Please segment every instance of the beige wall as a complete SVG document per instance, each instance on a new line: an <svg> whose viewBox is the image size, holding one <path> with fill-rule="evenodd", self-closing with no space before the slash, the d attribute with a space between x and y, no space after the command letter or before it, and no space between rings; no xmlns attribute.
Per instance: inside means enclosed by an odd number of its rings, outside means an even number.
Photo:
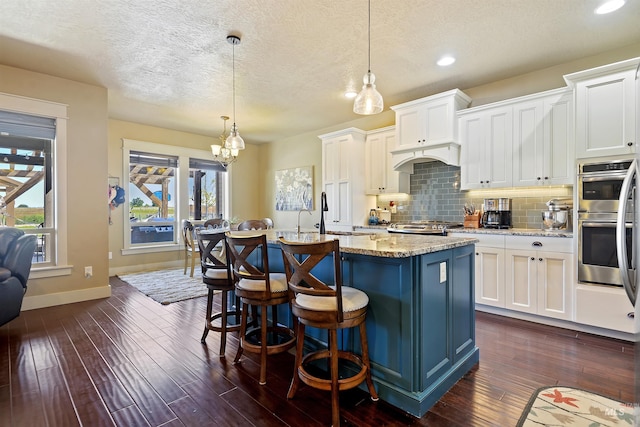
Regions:
<svg viewBox="0 0 640 427"><path fill-rule="evenodd" d="M27 299L41 300L40 296L56 294L54 300L65 301L69 293L76 295L92 295L91 289L108 287L108 269L107 252L108 244L107 223L108 219L107 202L107 89L0 65L0 92L60 103L68 105L67 139L68 149L68 180L57 185L67 186L68 196L67 205L62 207L68 213L68 262L73 268L70 276L29 280ZM93 266L93 277L84 279L84 266Z"/></svg>

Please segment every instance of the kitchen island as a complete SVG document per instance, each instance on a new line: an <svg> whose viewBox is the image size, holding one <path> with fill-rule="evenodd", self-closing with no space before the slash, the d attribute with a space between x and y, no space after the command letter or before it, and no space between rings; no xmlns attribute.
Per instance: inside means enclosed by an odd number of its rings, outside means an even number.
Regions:
<svg viewBox="0 0 640 427"><path fill-rule="evenodd" d="M474 244L477 240L472 238L386 234L360 235L320 235L316 232L295 233L290 231L264 230L267 236L270 268L272 272L283 272L283 262L278 240L281 235L285 240L309 242L325 239L339 239L341 248L343 281L345 286L350 286L366 291L370 301L366 322L373 378L380 398L418 417L427 412L449 389L456 382L479 361L479 351L475 344L474 277ZM357 331L343 331L341 338L343 347L359 352ZM321 332L309 327L306 343L322 345L327 341ZM280 320L289 319L287 312L278 315ZM239 233L256 234L252 231Z"/></svg>

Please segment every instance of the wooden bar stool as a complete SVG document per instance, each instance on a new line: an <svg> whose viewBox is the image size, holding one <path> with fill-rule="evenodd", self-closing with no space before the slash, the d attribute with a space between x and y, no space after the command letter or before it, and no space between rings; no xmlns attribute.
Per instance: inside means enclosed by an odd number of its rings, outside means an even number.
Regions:
<svg viewBox="0 0 640 427"><path fill-rule="evenodd" d="M205 328L201 340L204 345L209 331L221 332L219 357L225 357L226 333L240 330L240 301L236 295L235 309L229 311L229 299L234 289L234 283L225 246L225 230L215 232L203 230L196 230L196 236L200 254L202 273L202 280L208 289ZM221 311L213 314L213 298L215 292L221 292ZM235 324L229 324L228 320L231 316L235 316Z"/></svg>
<svg viewBox="0 0 640 427"><path fill-rule="evenodd" d="M288 242L280 238L289 289L295 294L291 303L293 315L298 319L296 334L297 341L294 372L287 398L293 398L298 389L301 379L305 384L318 389L331 391L332 411L332 426L340 426L339 391L351 389L366 381L372 400L377 402L378 396L372 381L365 321L369 298L363 291L354 288L342 286L339 240L331 240L314 243L300 243ZM328 330L328 348L304 354L305 325ZM362 356L338 348L337 333L338 329L359 327ZM314 267L329 255L333 265L333 285L325 284L313 274ZM328 358L330 379L322 378L312 374L307 368L309 362ZM339 368L339 360L349 360L359 369L354 375L340 377Z"/></svg>
<svg viewBox="0 0 640 427"><path fill-rule="evenodd" d="M182 220L182 236L184 243L184 254L185 258L184 267L184 272L183 274L187 275L187 269L190 265L190 277L194 277L195 265L195 261L198 254L198 245L194 241L195 228L193 224L188 220ZM191 258L191 262L189 263L189 258Z"/></svg>
<svg viewBox="0 0 640 427"><path fill-rule="evenodd" d="M236 295L240 297L242 304L242 316L240 334L240 342L234 363L238 363L244 351L260 354L260 374L259 381L260 385L266 384L266 377L267 355L282 353L295 346L295 336L293 330L278 324L277 317L277 304L290 304L290 294L287 286L285 273L270 273L267 249L267 242L265 234L250 236L237 236L227 233L226 244L236 282L235 287ZM247 332L248 313L248 304L255 308L260 307L260 325ZM272 316L271 325L268 324L267 310L271 307Z"/></svg>

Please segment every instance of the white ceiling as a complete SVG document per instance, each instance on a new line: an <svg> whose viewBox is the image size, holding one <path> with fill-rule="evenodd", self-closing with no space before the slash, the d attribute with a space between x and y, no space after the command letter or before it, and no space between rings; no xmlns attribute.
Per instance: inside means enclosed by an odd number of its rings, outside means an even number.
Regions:
<svg viewBox="0 0 640 427"><path fill-rule="evenodd" d="M359 89L367 66L367 0L0 0L0 63L108 88L110 117L217 137L222 131L221 115L232 115L232 46L225 39L230 32L243 38L236 48L236 120L241 134L247 143L263 143L342 123L361 117L352 112L352 102L342 96L347 88ZM458 87L464 89L640 42L640 0L631 0L619 11L599 17L592 12L604 0L371 0L371 65L387 109L392 105ZM434 64L442 54L455 54L458 62L444 69Z"/></svg>

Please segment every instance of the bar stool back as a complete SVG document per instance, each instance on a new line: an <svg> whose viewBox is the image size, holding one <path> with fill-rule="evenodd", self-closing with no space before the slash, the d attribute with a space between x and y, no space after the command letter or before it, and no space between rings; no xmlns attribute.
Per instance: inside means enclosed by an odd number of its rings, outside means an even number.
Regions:
<svg viewBox="0 0 640 427"><path fill-rule="evenodd" d="M226 243L227 251L229 255L235 280L235 293L240 297L242 304L242 316L240 334L240 344L233 363L238 363L244 351L260 354L260 385L266 384L266 377L267 355L282 353L295 346L295 336L293 330L278 324L277 315L277 304L290 304L290 296L287 285L285 273L270 273L266 238L265 234L250 236L236 236L227 232ZM260 308L260 326L247 332L248 311L248 304L255 308ZM272 314L271 325L268 324L267 310L270 306Z"/></svg>
<svg viewBox="0 0 640 427"><path fill-rule="evenodd" d="M208 289L205 328L200 342L205 344L209 330L220 332L220 357L225 357L226 333L240 330L240 302L238 297L235 298L235 309L229 311L229 299L234 288L234 283L225 246L225 230L214 232L196 229L196 236L201 262L202 280ZM213 314L213 298L215 292L221 292L221 311ZM231 316L235 316L235 323L229 325L228 320Z"/></svg>
<svg viewBox="0 0 640 427"><path fill-rule="evenodd" d="M340 426L339 391L351 389L366 381L372 400L377 401L378 397L372 382L365 322L369 298L366 293L354 288L342 286L339 240L332 240L314 243L300 243L288 242L280 238L289 289L295 294L291 303L294 316L298 318L298 326L296 331L297 341L294 372L287 398L293 398L298 389L300 381L314 388L331 391L332 409L332 426ZM305 325L329 330L328 348L304 354ZM352 352L339 350L336 330L358 326L362 356ZM333 285L328 285L312 274L313 268L329 255L333 263ZM306 368L310 361L328 359L330 379L319 377ZM359 368L358 372L350 376L339 378L339 360L348 360Z"/></svg>

